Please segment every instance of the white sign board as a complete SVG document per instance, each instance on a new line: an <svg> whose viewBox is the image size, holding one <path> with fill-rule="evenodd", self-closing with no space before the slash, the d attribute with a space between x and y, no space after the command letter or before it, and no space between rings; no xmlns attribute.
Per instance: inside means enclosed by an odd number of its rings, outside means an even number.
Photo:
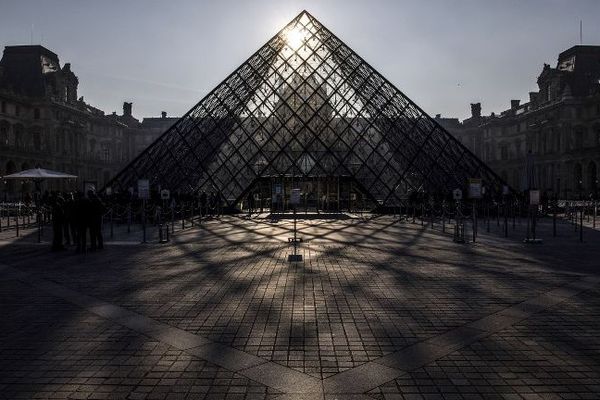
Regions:
<svg viewBox="0 0 600 400"><path fill-rule="evenodd" d="M170 191L167 189L163 189L160 191L161 197L161 199L166 200L168 200L170 197Z"/></svg>
<svg viewBox="0 0 600 400"><path fill-rule="evenodd" d="M301 190L302 189L296 188L295 188L291 190L291 194L290 199L291 204L295 205L300 204Z"/></svg>
<svg viewBox="0 0 600 400"><path fill-rule="evenodd" d="M469 181L469 198L476 199L478 199L482 197L482 186L481 179L474 178L470 178Z"/></svg>
<svg viewBox="0 0 600 400"><path fill-rule="evenodd" d="M530 205L539 205L540 203L540 191L538 190L530 190L529 195L530 193Z"/></svg>
<svg viewBox="0 0 600 400"><path fill-rule="evenodd" d="M461 200L462 198L462 192L461 190L457 188L458 189L453 190L453 199L456 200Z"/></svg>
<svg viewBox="0 0 600 400"><path fill-rule="evenodd" d="M150 191L149 180L145 179L141 179L137 181L138 185L138 198L143 199L149 199L150 197Z"/></svg>

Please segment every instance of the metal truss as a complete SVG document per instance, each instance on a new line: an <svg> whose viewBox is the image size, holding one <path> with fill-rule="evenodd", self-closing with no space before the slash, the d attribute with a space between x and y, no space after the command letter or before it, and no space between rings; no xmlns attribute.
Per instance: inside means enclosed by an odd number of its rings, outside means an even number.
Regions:
<svg viewBox="0 0 600 400"><path fill-rule="evenodd" d="M300 178L341 176L353 178L372 199L385 206L401 206L412 191L446 195L456 188L466 189L468 178L481 178L489 191L497 193L504 183L495 173L351 49L307 12L303 11L205 97L116 176L107 186L121 192L136 186L137 179L149 179L153 189L164 188L181 193L216 192L231 206L240 200L258 178L291 176Z"/></svg>

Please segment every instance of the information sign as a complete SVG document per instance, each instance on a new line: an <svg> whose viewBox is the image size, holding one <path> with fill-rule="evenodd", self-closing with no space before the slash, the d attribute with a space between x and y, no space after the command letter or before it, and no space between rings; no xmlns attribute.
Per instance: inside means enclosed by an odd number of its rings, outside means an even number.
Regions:
<svg viewBox="0 0 600 400"><path fill-rule="evenodd" d="M481 179L477 178L469 178L469 198L476 199L478 199L482 197L482 184Z"/></svg>
<svg viewBox="0 0 600 400"><path fill-rule="evenodd" d="M296 205L300 204L301 190L302 189L296 188L295 188L291 190L291 194L290 199L291 204Z"/></svg>
<svg viewBox="0 0 600 400"><path fill-rule="evenodd" d="M149 180L145 179L141 179L137 181L138 185L138 198L142 199L146 199L146 200L150 198L150 191Z"/></svg>
<svg viewBox="0 0 600 400"><path fill-rule="evenodd" d="M538 190L531 190L529 191L530 197L530 205L539 205L540 203L540 191Z"/></svg>

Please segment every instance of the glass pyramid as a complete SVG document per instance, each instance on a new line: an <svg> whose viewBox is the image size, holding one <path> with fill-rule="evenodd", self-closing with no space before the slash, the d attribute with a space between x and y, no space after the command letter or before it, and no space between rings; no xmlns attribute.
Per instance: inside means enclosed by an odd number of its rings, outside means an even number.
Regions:
<svg viewBox="0 0 600 400"><path fill-rule="evenodd" d="M339 178L350 180L374 203L385 206L401 206L411 192L420 192L448 196L456 188L466 189L468 178L481 178L491 192L499 191L503 183L499 177L344 43L307 12L303 11L222 82L116 176L109 185L118 192L135 186L138 179L149 179L153 190L164 188L180 193L195 194L202 191L218 193L228 206L233 206L248 195L259 180Z"/></svg>

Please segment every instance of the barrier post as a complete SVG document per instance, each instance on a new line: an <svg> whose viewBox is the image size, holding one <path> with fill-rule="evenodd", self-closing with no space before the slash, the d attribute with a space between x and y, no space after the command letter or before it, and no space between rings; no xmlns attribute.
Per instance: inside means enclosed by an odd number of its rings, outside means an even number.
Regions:
<svg viewBox="0 0 600 400"><path fill-rule="evenodd" d="M473 226L472 233L472 239L474 243L476 242L477 228L476 209L476 200L473 200L472 207L472 222Z"/></svg>
<svg viewBox="0 0 600 400"><path fill-rule="evenodd" d="M110 213L110 238L113 239L114 235L114 231L113 214L113 208L111 208Z"/></svg>
<svg viewBox="0 0 600 400"><path fill-rule="evenodd" d="M127 212L128 213L127 220L127 232L128 234L132 231L131 230L132 214L131 203L128 205Z"/></svg>
<svg viewBox="0 0 600 400"><path fill-rule="evenodd" d="M183 202L180 208L181 219L182 225L182 230L185 229L185 218Z"/></svg>
<svg viewBox="0 0 600 400"><path fill-rule="evenodd" d="M20 209L20 205L17 205L16 222L16 237L19 237L19 223Z"/></svg>
<svg viewBox="0 0 600 400"><path fill-rule="evenodd" d="M142 243L147 243L146 238L146 209L145 205L146 201L144 198L142 201L142 222L143 238Z"/></svg>
<svg viewBox="0 0 600 400"><path fill-rule="evenodd" d="M583 242L583 224L584 212L584 208L582 208L580 212L580 242Z"/></svg>

